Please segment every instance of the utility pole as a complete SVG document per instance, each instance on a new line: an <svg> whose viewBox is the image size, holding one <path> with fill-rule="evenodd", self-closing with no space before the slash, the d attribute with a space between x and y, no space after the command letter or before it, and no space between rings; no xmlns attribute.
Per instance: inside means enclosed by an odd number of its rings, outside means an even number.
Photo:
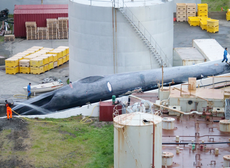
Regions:
<svg viewBox="0 0 230 168"><path fill-rule="evenodd" d="M43 4L43 0L41 0L41 4Z"/></svg>

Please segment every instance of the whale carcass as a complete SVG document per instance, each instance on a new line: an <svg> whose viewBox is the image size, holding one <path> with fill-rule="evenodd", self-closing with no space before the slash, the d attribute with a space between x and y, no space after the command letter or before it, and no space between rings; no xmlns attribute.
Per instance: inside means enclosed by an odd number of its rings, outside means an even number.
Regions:
<svg viewBox="0 0 230 168"><path fill-rule="evenodd" d="M88 103L92 103L104 100L111 99L112 95L118 96L123 94L131 90L135 90L136 88L140 88L145 91L157 88L157 83L161 82L162 76L162 72L161 68L144 71L125 73L103 76L92 76L81 79L72 83L73 88L68 85L54 91L40 95L34 98L27 100L21 104L16 105L13 110L20 114L28 115L48 113L70 108L84 105ZM217 61L212 61L189 66L171 67L164 68L164 84L168 84L173 79L176 84L181 83L187 81L188 77L195 77L200 80L201 76L205 77L222 74L230 72L230 66L225 63L221 63L221 60ZM32 107L36 106L41 108L45 110L39 110ZM33 106L31 107L24 104L29 104Z"/></svg>

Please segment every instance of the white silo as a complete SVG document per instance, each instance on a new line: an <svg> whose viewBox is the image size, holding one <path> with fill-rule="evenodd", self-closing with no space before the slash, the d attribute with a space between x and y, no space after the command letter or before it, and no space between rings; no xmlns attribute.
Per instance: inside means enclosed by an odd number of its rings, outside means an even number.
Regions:
<svg viewBox="0 0 230 168"><path fill-rule="evenodd" d="M114 168L151 168L155 166L155 168L162 168L162 121L161 117L152 114L136 112L137 113L132 113L120 115L114 118Z"/></svg>
<svg viewBox="0 0 230 168"><path fill-rule="evenodd" d="M169 0L165 1L161 0L136 0L103 0L99 1L95 0L69 0L69 36L70 58L69 68L70 74L70 79L74 81L81 78L94 75L103 75L152 69L161 67L162 63L166 66L170 66L172 63L173 39L173 1Z"/></svg>

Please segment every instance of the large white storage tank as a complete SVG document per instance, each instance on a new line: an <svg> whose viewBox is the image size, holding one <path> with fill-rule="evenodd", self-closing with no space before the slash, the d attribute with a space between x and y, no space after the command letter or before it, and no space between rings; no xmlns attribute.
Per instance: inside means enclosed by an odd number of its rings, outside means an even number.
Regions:
<svg viewBox="0 0 230 168"><path fill-rule="evenodd" d="M139 167L146 168L151 168L155 166L155 168L162 168L162 118L158 116L146 113L135 112L137 113L132 113L120 115L114 118L114 168L141 168ZM153 162L153 166L152 165Z"/></svg>
<svg viewBox="0 0 230 168"><path fill-rule="evenodd" d="M74 81L84 77L95 75L104 75L127 72L146 70L162 67L153 56L147 44L142 41L144 37L139 35L121 12L122 9L127 14L131 20L142 29L141 33L145 34L145 37L150 38L150 33L152 37L151 42L158 53L163 52L167 57L168 63L172 65L173 39L173 1L152 0L148 1L142 0L137 1L115 0L115 2L109 0L97 1L69 0L69 36L70 58L69 71L70 69L70 79ZM154 39L157 43L155 45Z"/></svg>

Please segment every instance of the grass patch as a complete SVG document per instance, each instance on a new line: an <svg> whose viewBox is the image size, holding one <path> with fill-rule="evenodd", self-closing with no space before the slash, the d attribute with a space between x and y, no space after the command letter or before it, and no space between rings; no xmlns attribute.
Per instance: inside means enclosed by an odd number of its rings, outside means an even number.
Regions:
<svg viewBox="0 0 230 168"><path fill-rule="evenodd" d="M228 11L226 10L230 8L230 1L228 0L203 0L200 2L205 3L209 4L208 5L208 11L212 12L215 11L221 11L221 7L223 7L224 11Z"/></svg>
<svg viewBox="0 0 230 168"><path fill-rule="evenodd" d="M27 143L30 144L30 148L25 152L19 154L22 156L27 157L28 160L32 161L35 167L64 167L87 168L109 168L113 167L113 125L107 125L101 128L93 127L89 125L81 124L80 121L81 117L77 116L66 119L46 119L42 121L48 121L50 122L45 123L41 122L29 122L29 128L30 142ZM55 123L50 123L51 121Z"/></svg>
<svg viewBox="0 0 230 168"><path fill-rule="evenodd" d="M3 42L4 40L4 36L0 36L0 42Z"/></svg>

